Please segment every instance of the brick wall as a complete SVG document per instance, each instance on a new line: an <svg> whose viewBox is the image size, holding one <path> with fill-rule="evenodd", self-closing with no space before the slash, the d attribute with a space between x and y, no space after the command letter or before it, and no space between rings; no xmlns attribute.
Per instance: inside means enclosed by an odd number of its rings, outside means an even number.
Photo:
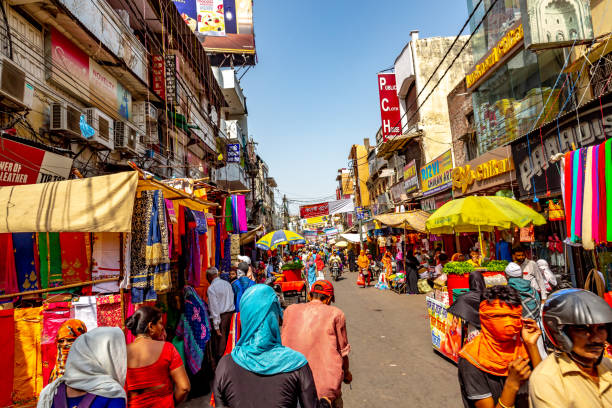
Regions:
<svg viewBox="0 0 612 408"><path fill-rule="evenodd" d="M468 117L473 111L471 95L467 91L465 81L461 80L447 96L448 108L452 140L452 145L455 162L455 166L461 166L468 161L467 154L467 150L462 139L463 136L471 132L471 127L468 121Z"/></svg>

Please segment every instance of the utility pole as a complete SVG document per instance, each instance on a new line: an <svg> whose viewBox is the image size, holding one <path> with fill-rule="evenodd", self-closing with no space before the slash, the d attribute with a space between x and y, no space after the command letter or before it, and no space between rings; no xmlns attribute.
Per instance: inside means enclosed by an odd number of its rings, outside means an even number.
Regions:
<svg viewBox="0 0 612 408"><path fill-rule="evenodd" d="M283 213L284 225L284 229L288 229L289 214L288 211L288 205L286 195L287 194L283 195Z"/></svg>

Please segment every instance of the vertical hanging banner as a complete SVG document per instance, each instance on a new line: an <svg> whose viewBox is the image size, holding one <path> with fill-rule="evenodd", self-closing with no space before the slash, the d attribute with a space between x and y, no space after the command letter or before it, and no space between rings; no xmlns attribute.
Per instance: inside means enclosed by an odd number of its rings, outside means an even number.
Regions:
<svg viewBox="0 0 612 408"><path fill-rule="evenodd" d="M399 101L396 89L396 79L394 73L378 73L378 80L379 96L381 115L383 141L386 142L389 136L396 136L401 134L401 117L399 107Z"/></svg>

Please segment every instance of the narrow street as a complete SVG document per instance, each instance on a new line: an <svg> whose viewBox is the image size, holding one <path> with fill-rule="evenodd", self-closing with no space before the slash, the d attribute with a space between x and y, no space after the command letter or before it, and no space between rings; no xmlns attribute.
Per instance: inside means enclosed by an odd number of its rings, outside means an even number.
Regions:
<svg viewBox="0 0 612 408"><path fill-rule="evenodd" d="M348 385L343 385L343 398L346 407L458 407L462 406L457 377L457 369L453 364L436 354L432 349L424 295L399 295L390 291L381 291L373 287L363 289L356 286L357 273L346 272L342 280L335 282L336 294L336 305L346 313L349 340L351 344L350 366L354 379L351 389Z"/></svg>
<svg viewBox="0 0 612 408"><path fill-rule="evenodd" d="M354 378L352 386L343 385L343 398L345 407L367 407L371 408L396 407L443 407L447 408L462 407L457 377L457 367L434 352L431 347L429 325L425 305L425 295L399 295L390 291L381 291L373 287L363 289L354 285L358 274L345 271L340 281L334 283L336 294L336 305L346 313L348 338L351 345L350 368ZM182 408L208 407L209 396L183 403Z"/></svg>

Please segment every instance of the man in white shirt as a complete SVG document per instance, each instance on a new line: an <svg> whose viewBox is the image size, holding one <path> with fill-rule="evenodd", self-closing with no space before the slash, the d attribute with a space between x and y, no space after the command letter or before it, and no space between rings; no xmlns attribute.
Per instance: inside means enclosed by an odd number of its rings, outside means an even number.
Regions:
<svg viewBox="0 0 612 408"><path fill-rule="evenodd" d="M223 355L225 350L228 338L232 316L235 309L234 302L234 293L231 284L224 280L219 278L218 268L212 267L207 270L206 276L210 285L207 291L208 299L208 303L212 324L214 331L211 337L212 352L215 359L216 364Z"/></svg>
<svg viewBox="0 0 612 408"><path fill-rule="evenodd" d="M536 262L527 258L525 250L521 247L516 247L512 249L512 255L514 262L520 265L523 273L523 278L529 280L531 284L531 286L539 292L542 302L544 302L547 298L546 281L541 270L539 268Z"/></svg>

